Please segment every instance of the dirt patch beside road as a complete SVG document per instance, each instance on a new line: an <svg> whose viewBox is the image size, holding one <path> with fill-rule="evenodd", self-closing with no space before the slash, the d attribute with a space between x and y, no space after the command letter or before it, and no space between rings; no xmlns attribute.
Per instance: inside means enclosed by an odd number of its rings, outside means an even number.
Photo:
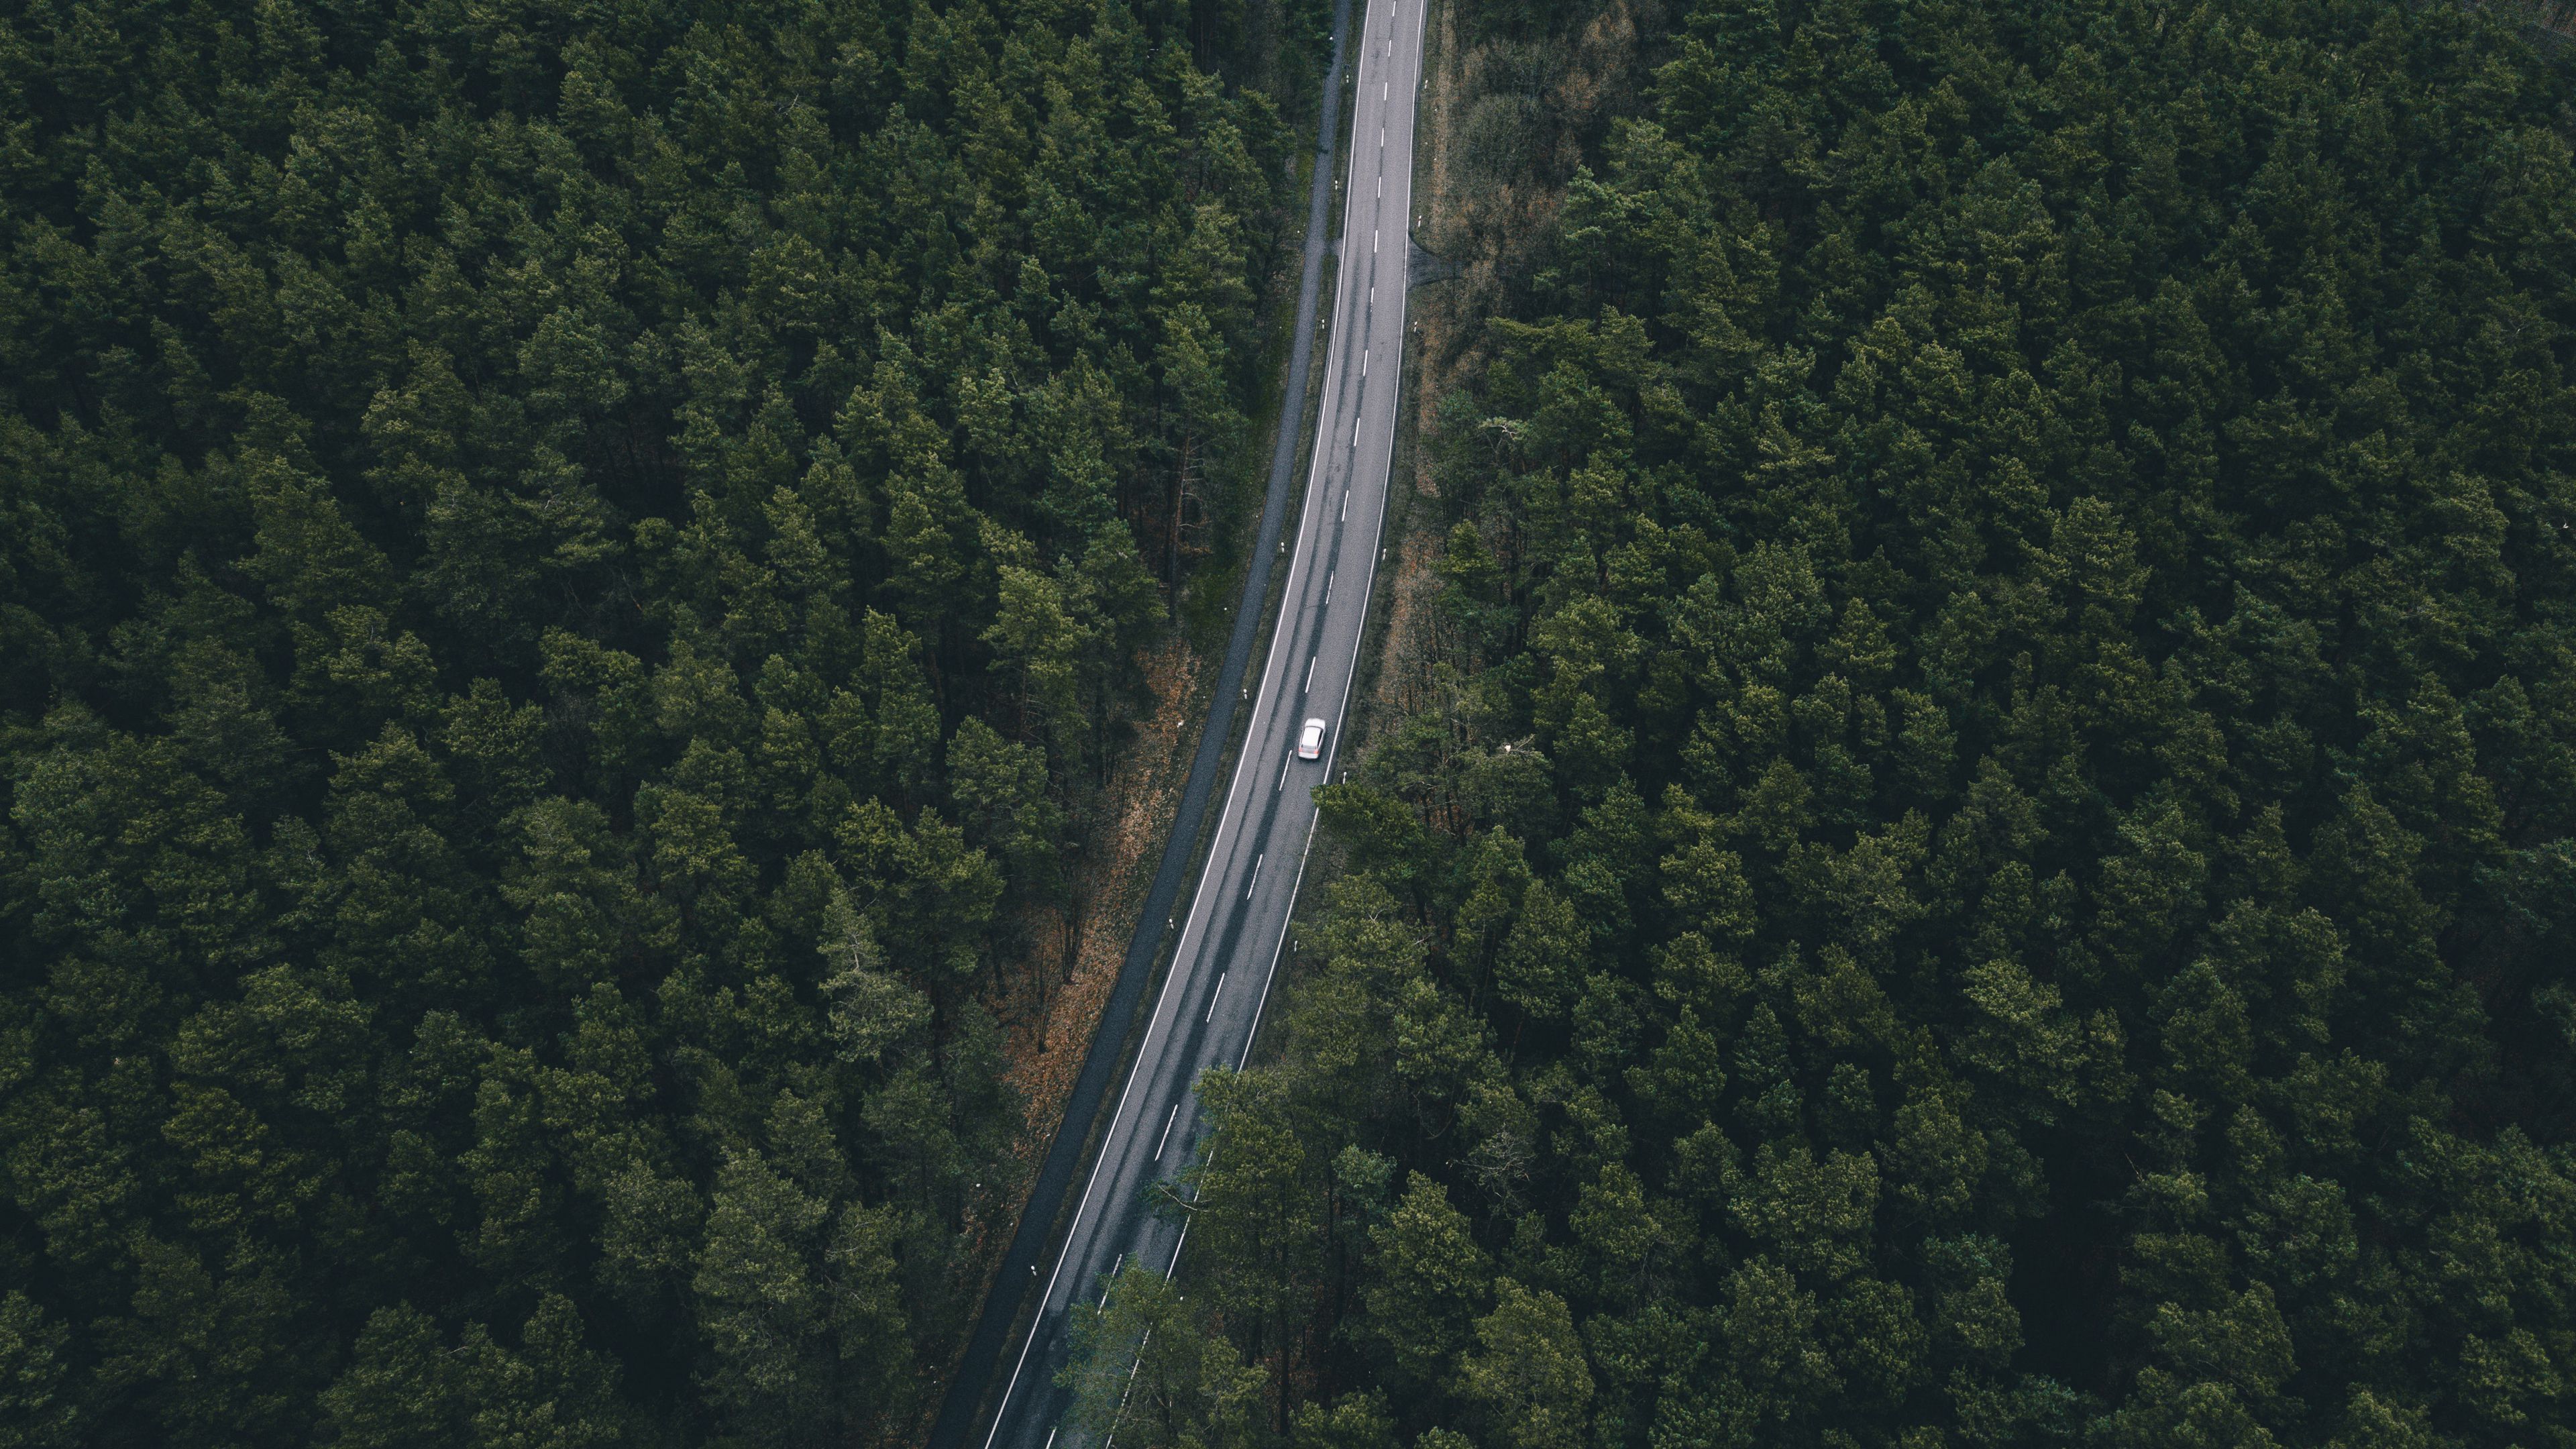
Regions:
<svg viewBox="0 0 2576 1449"><path fill-rule="evenodd" d="M1007 1081L1023 1097L1028 1115L1016 1154L1032 1168L1053 1138L1133 933L1136 912L1150 884L1157 855L1177 808L1205 704L1203 693L1210 665L1176 637L1142 660L1153 704L1139 720L1095 806L1094 823L1076 856L1087 899L1079 921L1070 972L1059 983L1046 980L1063 959L1063 922L1055 910L1032 910L1029 934L1035 960L1021 963L1005 1012Z"/></svg>

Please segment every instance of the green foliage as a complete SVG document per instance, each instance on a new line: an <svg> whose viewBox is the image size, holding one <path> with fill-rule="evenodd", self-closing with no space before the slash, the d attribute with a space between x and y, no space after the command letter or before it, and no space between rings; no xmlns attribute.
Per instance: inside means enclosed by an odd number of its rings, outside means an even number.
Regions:
<svg viewBox="0 0 2576 1449"><path fill-rule="evenodd" d="M1077 1299L1072 1309L1071 1360L1059 1380L1075 1394L1069 1423L1097 1439L1119 1438L1164 1449L1241 1449L1262 1443L1263 1378L1207 1320L1203 1309L1192 1309L1172 1281L1139 1265L1104 1283L1101 1298L1088 1305Z"/></svg>
<svg viewBox="0 0 2576 1449"><path fill-rule="evenodd" d="M1263 1179L1262 1211L1318 1250L1204 1268L1243 1353L1279 1341L1278 1303L1304 1304L1302 1377L1280 1382L1275 1420L1302 1427L1382 1393L1399 1440L1447 1446L2571 1445L2576 1149L2568 846L2576 821L2576 272L2575 81L2491 16L2453 6L1834 1L1801 7L1703 3L1639 38L1659 67L1647 110L1590 143L1525 306L1492 324L1425 446L1441 499L1438 619L1419 636L1430 705L1387 726L1318 804L1349 868L1305 940L1275 1066L1223 1082L1213 1161ZM1357 1292L1329 1256L1344 1154L1388 1165L1401 1190L1366 1201ZM1479 23L1573 42L1587 19L1520 9Z"/></svg>
<svg viewBox="0 0 2576 1449"><path fill-rule="evenodd" d="M1003 967L1078 907L1064 868L1163 622L1241 461L1264 343L1255 325L1289 209L1287 106L1311 103L1315 5L943 5L69 5L0 4L0 959L0 1441L15 1444L884 1443L908 1434L978 1295L969 1252L1014 1190L1019 1123L992 1009Z"/></svg>

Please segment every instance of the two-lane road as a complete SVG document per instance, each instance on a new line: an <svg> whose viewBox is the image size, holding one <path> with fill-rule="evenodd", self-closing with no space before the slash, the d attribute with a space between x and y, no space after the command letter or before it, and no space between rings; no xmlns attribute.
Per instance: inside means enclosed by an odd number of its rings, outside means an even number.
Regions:
<svg viewBox="0 0 2576 1449"><path fill-rule="evenodd" d="M1060 1431L1069 1396L1054 1381L1067 1360L1067 1310L1077 1296L1097 1296L1103 1276L1130 1260L1167 1273L1175 1266L1186 1232L1144 1210L1144 1187L1175 1175L1195 1152L1200 1122L1191 1087L1206 1068L1245 1059L1271 985L1316 819L1310 789L1330 778L1372 590L1395 440L1406 319L1413 144L1424 0L1370 0L1359 34L1337 285L1313 455L1285 591L1235 775L1163 988L1046 1287L1030 1335L1009 1365L986 1449L1047 1449ZM1321 760L1294 759L1297 732L1311 717L1328 723Z"/></svg>

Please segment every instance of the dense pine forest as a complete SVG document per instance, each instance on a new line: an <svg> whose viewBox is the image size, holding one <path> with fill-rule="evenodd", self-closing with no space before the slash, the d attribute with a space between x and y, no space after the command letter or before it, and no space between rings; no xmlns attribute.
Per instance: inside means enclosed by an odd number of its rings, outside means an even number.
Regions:
<svg viewBox="0 0 2576 1449"><path fill-rule="evenodd" d="M1009 1212L1020 1123L988 1001L1047 957L1047 920L1080 908L1067 850L1137 699L1136 646L1161 634L1218 534L1264 382L1258 321L1297 184L1286 114L1312 117L1326 19L1314 5L1015 0L523 4L18 0L0 5L0 1231L0 1446L803 1445L901 1441L917 1422L981 1289L973 1226Z"/></svg>
<svg viewBox="0 0 2576 1449"><path fill-rule="evenodd" d="M2576 82L2494 13L2380 0L1700 0L1672 11L1568 3L1448 11L1522 66L1465 137L1564 191L1553 229L1428 434L1440 591L1409 710L1323 796L1346 869L1302 935L1302 974L1262 1066L1205 1083L1219 1127L1197 1171L1182 1281L1127 1280L1093 1322L1083 1415L1127 1445L1895 1449L2086 1444L2116 1449L2576 1446ZM1548 130L1565 57L1628 25L1654 84L1591 134ZM1124 1347L1154 1328L1130 1392Z"/></svg>

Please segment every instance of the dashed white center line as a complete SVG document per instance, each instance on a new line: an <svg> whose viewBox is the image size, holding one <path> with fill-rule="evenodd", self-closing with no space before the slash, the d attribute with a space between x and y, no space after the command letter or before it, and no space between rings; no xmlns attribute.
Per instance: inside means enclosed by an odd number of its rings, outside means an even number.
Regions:
<svg viewBox="0 0 2576 1449"><path fill-rule="evenodd" d="M1384 152L1390 139L1391 126L1384 120L1383 109L1391 106L1391 77L1381 82L1382 115L1379 142L1379 173L1375 179L1374 195L1382 203L1384 195ZM1169 1140L1176 1127L1179 1102L1175 1102L1168 1110L1166 1124L1158 1138L1153 1160L1157 1162L1167 1153ZM1212 990L1202 1023L1211 1023L1229 978L1222 970ZM1256 895L1259 875L1266 866L1266 852L1257 855L1248 877L1245 897L1247 901ZM1301 698L1309 696L1320 655L1310 655L1309 666L1301 683ZM1328 572L1324 603L1329 606L1337 589L1337 572ZM1369 379L1373 364L1372 349L1363 347L1361 378ZM1372 254L1383 255L1383 238L1381 225L1372 228ZM1364 417L1355 415L1352 447L1356 450L1365 428ZM1277 788L1283 790L1286 776L1293 771L1294 752L1283 762ZM1339 508L1339 519L1346 522L1352 488L1346 485ZM1392 53L1392 25L1382 44L1382 55L1391 61ZM1116 1256L1109 1276L1114 1279L1123 1269L1125 1253ZM1052 1427L1045 1441L1045 1449L1052 1449L1061 1432ZM1103 1309L1112 1289L1105 1284L1097 1305ZM1428 79L1417 64L1417 91ZM1373 279L1368 287L1368 300L1373 306L1376 289ZM1400 20L1402 0L1397 0L1393 8ZM1384 560L1386 550L1381 549L1380 562ZM1018 1377L1016 1371L1013 1376L1014 1388ZM1135 1376L1131 1372L1130 1389ZM1121 1406L1127 1397L1122 1394Z"/></svg>
<svg viewBox="0 0 2576 1449"><path fill-rule="evenodd" d="M1274 794L1284 789L1284 781L1289 769L1290 761L1284 759L1278 780L1274 786Z"/></svg>

